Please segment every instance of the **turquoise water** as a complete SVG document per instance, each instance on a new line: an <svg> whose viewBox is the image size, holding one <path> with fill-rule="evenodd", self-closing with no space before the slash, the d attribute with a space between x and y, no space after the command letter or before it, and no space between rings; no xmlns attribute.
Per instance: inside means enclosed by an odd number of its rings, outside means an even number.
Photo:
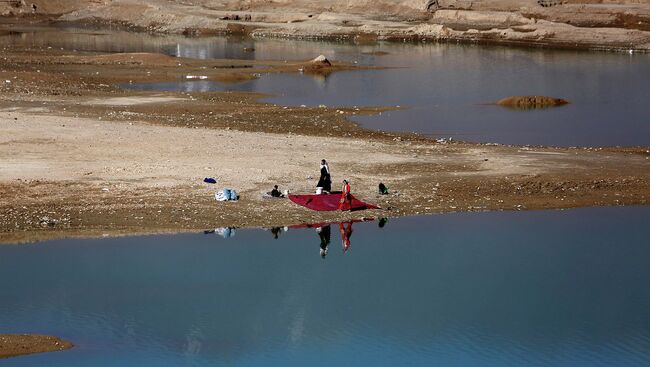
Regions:
<svg viewBox="0 0 650 367"><path fill-rule="evenodd" d="M226 58L270 60L307 60L322 54L334 60L342 60L359 64L392 67L387 69L335 73L327 78L296 74L263 75L258 80L232 85L203 81L180 80L166 83L125 85L126 88L197 92L231 90L267 93L273 95L267 101L279 104L298 106L401 106L403 110L384 113L380 116L353 117L354 121L372 129L413 132L440 137L451 137L457 140L528 145L575 146L650 146L650 55L490 47L469 45L380 43L371 45L279 40L259 40L231 37L188 38L176 36L159 37L143 34L120 32L49 28L22 32L0 37L0 47L62 48L67 50L113 52L157 52L175 56L205 59ZM500 99L512 95L548 95L567 99L573 103L559 108L530 111L517 111L490 105ZM378 51L388 54L377 56Z"/></svg>
<svg viewBox="0 0 650 367"><path fill-rule="evenodd" d="M259 366L578 366L650 366L650 229L650 207L613 207L558 211L476 213L392 219L381 229L376 222L354 223L349 248L344 252L338 224L333 224L326 258L320 256L321 238L314 228L281 230L277 239L266 230L237 230L227 239L215 233L52 241L28 245L0 246L0 332L23 332L53 334L72 340L77 346L69 351L0 360L0 366Z"/></svg>

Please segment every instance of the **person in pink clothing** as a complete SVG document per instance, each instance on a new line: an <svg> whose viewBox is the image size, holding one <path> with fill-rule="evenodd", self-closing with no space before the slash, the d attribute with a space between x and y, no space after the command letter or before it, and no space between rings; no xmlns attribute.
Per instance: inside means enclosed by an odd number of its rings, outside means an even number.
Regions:
<svg viewBox="0 0 650 367"><path fill-rule="evenodd" d="M352 226L353 222L351 220L350 222L344 223L339 223L340 234L341 234L343 252L347 252L351 245L350 239L353 231Z"/></svg>
<svg viewBox="0 0 650 367"><path fill-rule="evenodd" d="M343 180L343 184L341 197L338 209L341 210L350 209L351 207L351 196L350 192L351 190L349 182L347 180Z"/></svg>

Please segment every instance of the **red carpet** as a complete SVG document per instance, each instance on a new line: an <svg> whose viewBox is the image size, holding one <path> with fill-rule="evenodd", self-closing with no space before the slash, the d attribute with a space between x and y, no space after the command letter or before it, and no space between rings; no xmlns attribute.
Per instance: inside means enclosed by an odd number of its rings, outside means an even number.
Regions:
<svg viewBox="0 0 650 367"><path fill-rule="evenodd" d="M318 195L314 194L302 195L296 195L290 194L289 199L297 204L316 211L337 211L339 206L341 195L340 193L334 193L330 194L324 194ZM351 202L348 206L348 203L344 204L343 210L348 210L352 211L370 209L379 209L378 206L360 201L351 195Z"/></svg>

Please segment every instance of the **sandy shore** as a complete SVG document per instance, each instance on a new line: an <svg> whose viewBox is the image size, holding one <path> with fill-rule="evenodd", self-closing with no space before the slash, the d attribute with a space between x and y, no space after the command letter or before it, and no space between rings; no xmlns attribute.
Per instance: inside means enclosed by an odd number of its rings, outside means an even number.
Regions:
<svg viewBox="0 0 650 367"><path fill-rule="evenodd" d="M30 354L39 353L60 351L69 349L73 347L73 344L64 340L52 336L29 334L0 334L0 359Z"/></svg>
<svg viewBox="0 0 650 367"><path fill-rule="evenodd" d="M166 56L143 54L73 56L51 51L8 50L0 63L0 79L7 80L0 94L0 242L13 243L71 236L87 236L203 230L218 227L278 226L298 223L366 217L383 217L456 211L513 210L590 206L646 204L650 191L650 156L647 149L536 148L463 143L443 144L414 135L394 134L363 130L346 119L349 115L377 112L382 109L291 108L256 102L259 95L242 93L152 93L121 90L110 86L120 81L147 77L145 71L172 80L197 69L210 70L210 78L228 78L228 73L241 73L238 69L213 67L236 60L176 61L171 65ZM330 162L334 180L351 179L356 196L379 204L383 210L351 213L316 213L285 200L262 199L262 194L276 184L293 192L312 192L316 183L319 161L324 157ZM243 199L236 203L216 203L213 198L215 188L201 182L207 176L218 178L218 186L238 189ZM377 183L385 182L395 194L384 196L376 195ZM276 72L295 72L295 67L269 64L263 67Z"/></svg>

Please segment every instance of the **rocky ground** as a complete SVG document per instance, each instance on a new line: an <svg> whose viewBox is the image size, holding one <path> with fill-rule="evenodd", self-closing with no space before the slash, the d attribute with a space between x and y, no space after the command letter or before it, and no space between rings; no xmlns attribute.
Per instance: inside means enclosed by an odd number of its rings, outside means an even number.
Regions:
<svg viewBox="0 0 650 367"><path fill-rule="evenodd" d="M378 39L502 44L535 47L579 48L646 52L650 50L650 1L642 0L599 1L579 0L554 1L548 0L440 0L436 1L416 0L389 1L341 0L310 1L304 0L87 0L11 0L0 4L0 13L15 19L69 22L84 24L108 24L152 32L181 33L190 35L224 33L248 34L254 37L316 38L347 39L359 42L372 42Z"/></svg>
<svg viewBox="0 0 650 367"><path fill-rule="evenodd" d="M218 227L277 226L300 223L458 211L513 210L590 206L646 204L650 191L650 154L648 148L537 148L438 141L414 135L386 133L362 129L346 119L356 114L380 112L382 107L345 109L286 107L257 102L259 95L243 93L156 93L121 90L112 85L127 80L176 80L179 76L203 71L212 79L249 78L252 70L227 67L245 61L175 59L153 54L96 54L14 49L6 49L0 63L0 165L0 242L15 243L62 237L186 231L196 231ZM363 199L378 203L383 209L356 213L317 213L283 200L262 199L262 194L276 184L293 192L313 192L318 173L318 163L323 157L329 160L336 184L345 177L352 180L354 194ZM219 179L218 187L234 187L242 193L240 202L215 203L213 196L215 188L201 182L205 176ZM291 64L245 60L268 72L292 72L310 63ZM379 181L391 187L392 195L380 196L375 192ZM334 64L330 72L351 66Z"/></svg>

